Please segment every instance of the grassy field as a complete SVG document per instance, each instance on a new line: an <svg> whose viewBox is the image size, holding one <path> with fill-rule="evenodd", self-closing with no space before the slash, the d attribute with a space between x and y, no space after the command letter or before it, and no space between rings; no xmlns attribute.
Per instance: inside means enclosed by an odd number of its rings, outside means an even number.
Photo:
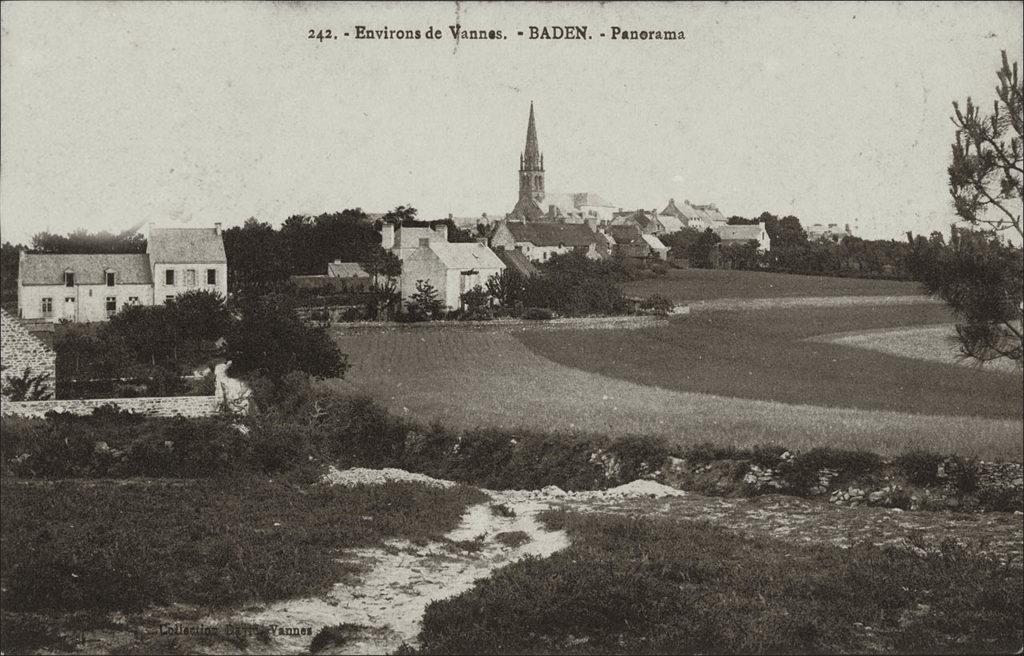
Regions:
<svg viewBox="0 0 1024 656"><path fill-rule="evenodd" d="M678 302L684 302L714 299L734 299L802 297L873 296L921 295L921 289L918 283L905 281L873 280L746 271L691 269L670 269L666 276L630 282L625 285L625 290L628 295L643 296L659 294Z"/></svg>
<svg viewBox="0 0 1024 656"><path fill-rule="evenodd" d="M410 483L358 488L304 487L252 478L204 480L127 480L3 481L2 530L3 609L8 610L134 610L151 604L192 603L212 606L287 598L327 590L347 573L337 557L343 548L379 546L385 539L399 537L421 541L435 540L457 525L466 507L485 498L475 489L458 487L447 491Z"/></svg>
<svg viewBox="0 0 1024 656"><path fill-rule="evenodd" d="M572 547L543 560L530 560L510 565L472 590L428 606L421 635L424 653L961 653L1006 653L1018 648L1022 636L1021 571L953 546L924 558L905 550L887 550L865 544L846 550L830 545L797 545L774 539L744 537L711 525L682 522L669 517L633 518L551 511L544 519L550 527L568 530Z"/></svg>
<svg viewBox="0 0 1024 656"><path fill-rule="evenodd" d="M662 328L625 331L610 330L539 332L417 330L367 334L337 334L335 338L354 366L345 379L331 382L336 388L370 393L402 416L424 423L436 421L455 429L491 427L613 435L644 434L663 437L679 447L709 441L725 446L748 447L769 441L800 449L821 446L870 450L893 457L915 448L993 459L1021 460L1020 386L1009 377L932 363L906 360L853 348L800 342L800 337L837 331L837 322L849 329L936 322L934 306L891 307L876 315L853 307L833 320L835 308L815 315L800 310L783 326L772 326L783 318L762 311L737 313L716 332L715 340L737 340L729 335L758 334L758 342L769 345L753 356L705 346L687 337L685 331L702 319L700 312ZM672 378L673 372L701 376L719 385L711 391ZM964 400L987 388L994 398L979 402L985 411L979 413ZM863 402L826 390L834 388L865 396ZM776 342L791 343L782 357L771 354ZM806 366L791 361L797 354L816 354ZM825 407L832 399L840 399L839 407ZM748 390L746 399L735 391ZM857 364L869 353L867 364Z"/></svg>
<svg viewBox="0 0 1024 656"><path fill-rule="evenodd" d="M517 337L536 353L563 365L651 386L730 397L822 406L927 414L1020 419L1024 398L1019 377L910 358L834 343L810 342L803 340L819 335L855 329L868 331L893 326L929 326L951 320L944 307L935 305L892 305L747 312L700 312L659 327L635 331L613 330L579 332L569 340L554 334L523 332Z"/></svg>

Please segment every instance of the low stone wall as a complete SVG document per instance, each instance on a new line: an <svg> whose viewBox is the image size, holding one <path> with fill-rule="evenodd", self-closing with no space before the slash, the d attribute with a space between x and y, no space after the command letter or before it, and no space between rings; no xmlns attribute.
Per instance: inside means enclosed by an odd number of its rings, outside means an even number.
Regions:
<svg viewBox="0 0 1024 656"><path fill-rule="evenodd" d="M57 400L6 402L0 403L0 414L5 416L14 415L33 418L43 418L49 411L64 412L79 415L90 415L96 408L106 405L115 405L122 410L144 415L168 417L172 416L195 417L209 416L217 413L221 403L217 396L194 396L192 397L154 397L91 399Z"/></svg>
<svg viewBox="0 0 1024 656"><path fill-rule="evenodd" d="M180 416L185 417L199 417L210 416L222 411L241 415L248 411L250 391L244 382L226 375L227 364L220 364L215 367L216 391L214 395L208 396L152 397L52 400L12 402L5 400L0 403L0 415L42 418L50 411L63 412L79 415L90 415L96 408L106 405L115 405L121 410L143 415L166 417Z"/></svg>

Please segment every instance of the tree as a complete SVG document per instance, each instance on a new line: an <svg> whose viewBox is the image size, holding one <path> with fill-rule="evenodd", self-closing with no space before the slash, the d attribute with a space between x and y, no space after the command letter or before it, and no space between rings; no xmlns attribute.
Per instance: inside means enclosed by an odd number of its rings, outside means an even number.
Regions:
<svg viewBox="0 0 1024 656"><path fill-rule="evenodd" d="M253 294L266 293L278 287L288 277L287 259L279 233L268 223L258 221L251 216L241 227L233 227L223 232L223 239L228 265L228 281L229 291L233 293Z"/></svg>
<svg viewBox="0 0 1024 656"><path fill-rule="evenodd" d="M1024 163L1022 157L1024 130L1024 93L1016 61L1011 67L1004 50L992 114L986 117L969 97L963 109L954 101L952 122L956 128L951 164L948 169L950 192L956 214L975 229L959 231L954 225L948 248L934 239L911 241L915 248L913 269L930 293L943 299L960 319L956 327L962 355L982 361L1005 357L1022 362L1022 324L1024 320L1024 269L1021 249L1000 237L1008 232L1019 241L1023 238L1020 203L1024 192Z"/></svg>
<svg viewBox="0 0 1024 656"><path fill-rule="evenodd" d="M957 215L975 226L985 226L997 232L1013 230L1018 238L1022 236L1020 200L1024 194L1024 166L1022 162L1022 139L1024 135L1024 90L1018 75L1018 66L1015 61L1011 68L1005 51L1002 51L1002 66L996 73L1000 83L996 88L997 99L993 103L993 113L985 117L969 96L962 111L958 102L953 103L954 111L953 122L956 127L955 142L952 146L952 162L948 169L951 195Z"/></svg>
<svg viewBox="0 0 1024 656"><path fill-rule="evenodd" d="M460 298L463 307L465 311L463 318L471 320L485 320L492 319L494 314L490 306L491 302L491 294L480 285L476 285L462 294Z"/></svg>
<svg viewBox="0 0 1024 656"><path fill-rule="evenodd" d="M442 311L444 306L439 297L438 292L434 286L427 280L416 280L416 292L411 295L411 304L425 315L426 319L432 319L437 317Z"/></svg>
<svg viewBox="0 0 1024 656"><path fill-rule="evenodd" d="M317 378L342 377L348 368L347 357L339 351L336 345L322 328L311 328L301 321L285 299L277 295L243 299L239 308L241 317L231 325L226 335L225 354L232 361L231 369L232 375L263 374L276 383L293 370L303 372Z"/></svg>
<svg viewBox="0 0 1024 656"><path fill-rule="evenodd" d="M525 281L521 273L509 267L489 277L486 283L487 289L491 296L495 298L504 309L513 310L522 303Z"/></svg>

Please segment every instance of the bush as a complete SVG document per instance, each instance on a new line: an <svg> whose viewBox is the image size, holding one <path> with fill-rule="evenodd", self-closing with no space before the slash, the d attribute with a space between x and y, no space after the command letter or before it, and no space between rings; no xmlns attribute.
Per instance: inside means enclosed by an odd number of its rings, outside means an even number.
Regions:
<svg viewBox="0 0 1024 656"><path fill-rule="evenodd" d="M264 372L269 378L278 380L291 371L302 371L319 378L342 377L348 368L346 358L322 328L311 328L299 319L291 308L279 299L264 297L246 300L241 307L241 319L233 324L226 337L226 357L232 361L231 372L235 376Z"/></svg>
<svg viewBox="0 0 1024 656"><path fill-rule="evenodd" d="M893 463L910 484L918 486L930 486L937 485L942 482L938 477L938 469L944 460L944 456L931 452L916 450L901 455Z"/></svg>
<svg viewBox="0 0 1024 656"><path fill-rule="evenodd" d="M656 294L643 299L640 304L641 310L647 311L655 314L664 315L669 313L674 309L674 304L669 298Z"/></svg>
<svg viewBox="0 0 1024 656"><path fill-rule="evenodd" d="M555 317L555 313L551 310L547 308L528 307L523 310L522 318L528 320L551 320Z"/></svg>

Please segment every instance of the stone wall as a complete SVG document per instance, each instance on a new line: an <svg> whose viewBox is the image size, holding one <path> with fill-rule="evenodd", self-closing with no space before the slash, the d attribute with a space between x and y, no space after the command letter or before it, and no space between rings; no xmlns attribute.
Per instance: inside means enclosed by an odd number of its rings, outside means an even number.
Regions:
<svg viewBox="0 0 1024 656"><path fill-rule="evenodd" d="M1 375L5 379L11 376L22 376L28 367L33 375L44 373L49 375L47 385L52 394L55 381L55 365L56 355L54 351L27 331L21 323L5 311L0 310L0 357L5 368Z"/></svg>
<svg viewBox="0 0 1024 656"><path fill-rule="evenodd" d="M100 406L115 405L122 410L144 415L168 417L172 416L195 417L208 416L218 413L220 402L217 396L194 396L192 397L156 397L56 400L12 402L3 400L0 414L36 418L43 418L49 411L64 412L79 415L87 415Z"/></svg>
<svg viewBox="0 0 1024 656"><path fill-rule="evenodd" d="M150 397L29 401L15 402L4 400L0 403L0 415L13 415L32 418L41 418L51 411L72 413L78 415L91 414L96 408L106 405L115 405L122 410L144 415L167 417L175 416L190 417L210 416L222 411L238 414L248 412L250 391L244 382L228 377L226 373L227 365L221 364L215 367L216 381L215 395L207 396Z"/></svg>

